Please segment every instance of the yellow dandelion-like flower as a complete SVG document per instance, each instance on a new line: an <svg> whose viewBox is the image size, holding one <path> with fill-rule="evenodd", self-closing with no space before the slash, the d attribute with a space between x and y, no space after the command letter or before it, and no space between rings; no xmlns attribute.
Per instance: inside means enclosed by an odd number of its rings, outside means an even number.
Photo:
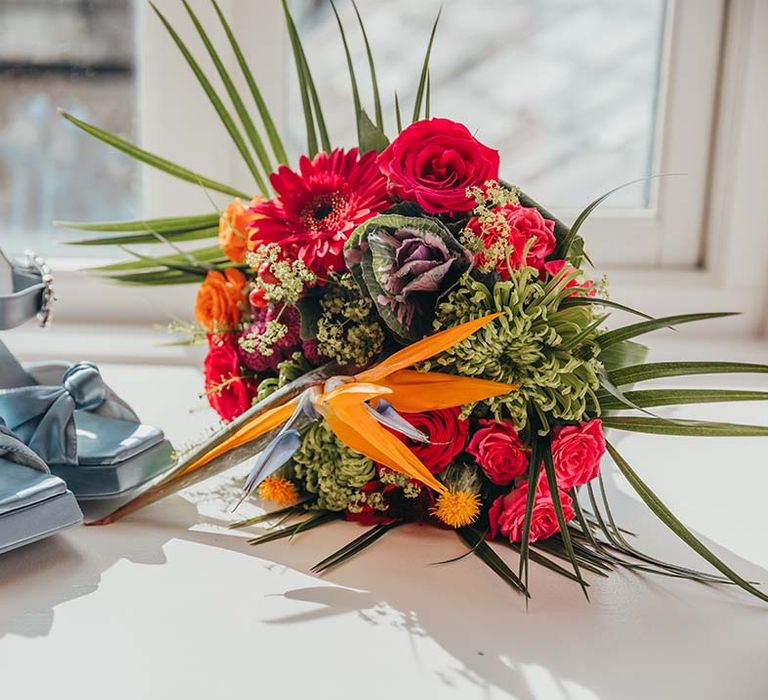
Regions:
<svg viewBox="0 0 768 700"><path fill-rule="evenodd" d="M439 496L436 505L432 510L433 514L449 526L456 528L467 526L473 522L479 515L481 502L479 497L476 493L469 491L450 491Z"/></svg>
<svg viewBox="0 0 768 700"><path fill-rule="evenodd" d="M269 476L258 486L258 495L261 499L274 502L278 506L286 506L295 503L298 498L298 493L296 487L292 481L278 476Z"/></svg>

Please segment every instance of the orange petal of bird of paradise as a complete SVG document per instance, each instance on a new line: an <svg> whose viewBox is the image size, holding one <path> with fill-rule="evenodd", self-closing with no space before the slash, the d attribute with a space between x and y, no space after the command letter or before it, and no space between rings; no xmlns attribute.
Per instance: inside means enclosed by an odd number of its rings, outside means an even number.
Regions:
<svg viewBox="0 0 768 700"><path fill-rule="evenodd" d="M269 410L245 423L224 441L190 464L178 476L184 475L197 470L219 456L233 449L253 440L286 422L292 415L298 401L298 396L285 404Z"/></svg>
<svg viewBox="0 0 768 700"><path fill-rule="evenodd" d="M495 313L459 325L434 334L407 346L371 368L356 375L355 379L362 382L377 382L388 375L427 359L454 346L474 333L481 328L503 314Z"/></svg>
<svg viewBox="0 0 768 700"><path fill-rule="evenodd" d="M380 425L371 415L366 405L367 401L385 396L391 392L389 388L368 383L352 382L343 385L319 397L316 406L338 439L351 448L369 458L409 477L417 480L439 493L447 493L446 487L434 477L414 453L394 435Z"/></svg>
<svg viewBox="0 0 768 700"><path fill-rule="evenodd" d="M420 372L413 370L399 370L377 381L380 385L388 388L392 391L386 398L398 412L413 413L456 407L505 394L519 388L519 385L502 383L493 381L434 372Z"/></svg>

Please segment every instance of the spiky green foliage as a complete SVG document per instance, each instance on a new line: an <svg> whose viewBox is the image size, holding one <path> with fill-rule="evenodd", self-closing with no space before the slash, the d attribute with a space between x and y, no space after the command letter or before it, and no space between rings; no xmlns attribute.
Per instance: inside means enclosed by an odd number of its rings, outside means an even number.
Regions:
<svg viewBox="0 0 768 700"><path fill-rule="evenodd" d="M587 306L560 308L560 302L573 289L565 290L564 283L568 278L561 275L546 283L540 281L537 271L526 267L514 271L509 281L497 282L490 286L466 276L438 305L435 327L441 330L495 312L502 312L504 316L423 366L473 377L479 377L519 385L521 389L483 402L497 418L510 417L518 429L525 428L532 410L543 419L543 430L549 425L545 413L561 420L580 420L586 413L599 414L600 408L595 393L599 386L599 368L595 309Z"/></svg>

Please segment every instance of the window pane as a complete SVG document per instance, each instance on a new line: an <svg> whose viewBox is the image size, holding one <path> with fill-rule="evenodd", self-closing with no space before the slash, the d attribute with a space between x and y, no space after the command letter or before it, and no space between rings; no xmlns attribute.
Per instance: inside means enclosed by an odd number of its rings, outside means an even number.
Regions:
<svg viewBox="0 0 768 700"><path fill-rule="evenodd" d="M430 28L439 7L444 6L432 57L432 114L463 121L481 140L502 152L502 175L527 190L550 208L580 208L596 196L627 181L648 175L653 171L655 124L665 13L665 0L507 0L470 3L465 0L438 0L417 3L410 0L358 0L377 62L388 132L394 132L394 90L398 91L405 120L410 113ZM306 50L322 98L325 115L337 143L354 144L355 133L347 69L334 16L325 0L299 0L295 2ZM351 2L338 3L350 43L364 100L370 105L368 70ZM615 207L648 207L650 188L634 187L619 193L606 204ZM303 146L303 125L300 101L291 91L291 135L296 151Z"/></svg>
<svg viewBox="0 0 768 700"><path fill-rule="evenodd" d="M93 220L131 217L137 214L137 169L130 159L83 134L56 114L59 106L83 119L131 138L135 129L132 0L3 0L0 4L0 243L13 254L30 247L45 255L82 254L85 250L54 245L54 241L67 238L52 227L52 220Z"/></svg>

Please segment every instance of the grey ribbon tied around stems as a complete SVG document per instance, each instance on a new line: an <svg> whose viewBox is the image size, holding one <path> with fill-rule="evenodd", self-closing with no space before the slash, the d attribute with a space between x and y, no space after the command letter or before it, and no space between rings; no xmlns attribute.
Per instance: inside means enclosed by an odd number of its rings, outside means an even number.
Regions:
<svg viewBox="0 0 768 700"><path fill-rule="evenodd" d="M82 362L73 365L66 370L60 385L53 386L33 385L0 390L0 415L11 430L46 462L54 464L78 464L77 441L74 414L76 410L92 411L100 408L109 398L109 392L97 367L90 363Z"/></svg>

